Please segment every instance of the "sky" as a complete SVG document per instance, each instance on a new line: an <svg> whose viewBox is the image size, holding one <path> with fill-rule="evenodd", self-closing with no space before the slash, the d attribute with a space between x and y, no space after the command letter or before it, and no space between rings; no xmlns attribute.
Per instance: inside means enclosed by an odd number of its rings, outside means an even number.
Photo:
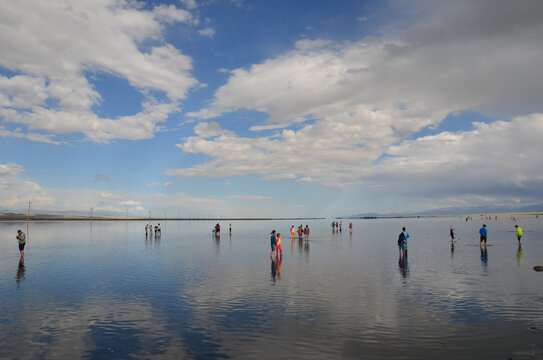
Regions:
<svg viewBox="0 0 543 360"><path fill-rule="evenodd" d="M328 217L367 213L410 213L450 207L531 205L543 203L543 3L539 0L457 0L314 1L182 0L159 1L101 0L0 0L0 210L26 211L31 201L31 212L70 212L135 216L198 217Z"/></svg>

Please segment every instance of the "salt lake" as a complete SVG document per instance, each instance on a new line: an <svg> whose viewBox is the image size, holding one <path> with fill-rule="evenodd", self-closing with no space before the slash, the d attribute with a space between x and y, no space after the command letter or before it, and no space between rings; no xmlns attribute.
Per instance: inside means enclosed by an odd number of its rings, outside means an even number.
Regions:
<svg viewBox="0 0 543 360"><path fill-rule="evenodd" d="M343 232L332 231L329 220L232 221L232 235L228 233L228 221L221 221L222 232L219 238L211 232L214 221L161 221L162 236L145 236L145 222L136 221L54 222L0 222L0 358L53 359L161 359L272 358L315 359L350 358L381 359L543 359L543 273L533 271L534 265L543 265L543 219L524 215L517 222L524 228L523 247L518 248L512 218L504 216L489 220L477 216L468 222L460 217L353 220L353 233L348 232L348 219L343 220ZM283 257L277 262L270 259L270 232L274 229L282 234ZM400 259L396 242L403 225L410 234L407 259ZM16 236L18 228L28 233L24 265L20 264ZM309 240L291 240L290 227L308 224L311 230ZM489 241L486 251L480 250L478 230L484 222L488 225ZM452 246L449 234L451 224L456 228L457 240Z"/></svg>

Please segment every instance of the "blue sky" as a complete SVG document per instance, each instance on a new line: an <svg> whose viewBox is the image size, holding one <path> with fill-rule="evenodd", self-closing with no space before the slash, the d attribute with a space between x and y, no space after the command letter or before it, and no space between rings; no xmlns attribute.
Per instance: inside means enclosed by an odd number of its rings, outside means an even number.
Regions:
<svg viewBox="0 0 543 360"><path fill-rule="evenodd" d="M102 0L91 2L60 0L45 2L33 1L0 3L0 210L23 211L31 200L35 211L72 211L111 214L190 216L337 216L369 212L415 212L451 206L456 207L535 204L543 202L543 178L540 140L543 136L543 73L539 70L543 55L543 5L538 1L361 1L126 1Z"/></svg>

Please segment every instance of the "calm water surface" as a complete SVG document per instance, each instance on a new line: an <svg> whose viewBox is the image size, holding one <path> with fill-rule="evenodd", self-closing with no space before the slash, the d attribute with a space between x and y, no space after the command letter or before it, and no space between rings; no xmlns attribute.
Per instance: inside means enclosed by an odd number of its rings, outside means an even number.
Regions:
<svg viewBox="0 0 543 360"><path fill-rule="evenodd" d="M233 221L233 235L227 234L228 222L222 222L222 235L218 239L210 232L214 222L194 221L162 221L162 237L145 237L144 222L92 222L0 223L0 358L43 359L160 359L271 358L322 359L345 358L386 359L543 359L543 274L533 271L533 265L543 265L543 220L532 217L522 217L518 223L524 228L523 247L518 250L513 223L508 216L497 220L417 219L355 220L353 234L348 232L346 219L343 233L332 233L329 220L303 222L311 227L310 241L290 241L290 225L301 225L292 221ZM273 229L283 233L283 258L276 263L270 260L269 232ZM396 239L403 225L410 232L408 261L399 260ZM20 266L16 235L19 228L28 233L24 266ZM477 231L484 221L489 229L489 245L486 252L480 252ZM451 247L449 225L456 227L458 241Z"/></svg>

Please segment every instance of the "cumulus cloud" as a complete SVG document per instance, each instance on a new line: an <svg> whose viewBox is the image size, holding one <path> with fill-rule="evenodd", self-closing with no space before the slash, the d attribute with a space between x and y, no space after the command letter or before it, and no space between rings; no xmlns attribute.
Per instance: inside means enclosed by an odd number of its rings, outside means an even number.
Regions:
<svg viewBox="0 0 543 360"><path fill-rule="evenodd" d="M460 160L453 167L436 145L458 135L458 154L490 169L486 174L500 179L503 192L514 193L528 183L518 171L504 174L499 170L500 158L487 157L487 153L502 153L503 142L493 142L474 148L469 140L481 133L490 138L497 127L526 126L538 134L537 121L527 121L522 115L535 114L528 118L540 119L543 81L540 65L543 58L543 3L529 0L519 5L505 1L467 1L447 2L413 1L409 3L421 17L413 20L413 25L379 36L369 36L357 42L339 43L305 39L297 42L293 50L250 67L231 70L227 83L218 89L210 106L187 115L200 119L211 119L243 108L269 114L266 124L248 124L255 131L277 129L275 135L251 138L215 130L214 137L195 128L195 135L176 145L186 153L203 153L213 160L180 169L170 169L167 174L185 177L258 174L263 179L292 179L299 182L341 186L358 185L375 192L393 173L386 173L385 163L391 168L409 158L411 173L427 173L423 169L429 168L450 181L441 183L458 189L464 174L450 169L468 170L467 164ZM412 140L412 136L426 128L436 128L449 114L469 110L502 119L516 117L514 121L503 120L489 125L477 124L476 130L461 135L444 133L431 140L434 145L426 157L413 149L422 149L431 139ZM516 148L533 147L538 143L523 130L510 135ZM480 170L470 171L471 185L485 183ZM539 171L535 170L528 176L537 184ZM481 185L466 186L474 193ZM412 176L426 185L421 176ZM509 153L519 152L508 146ZM466 143L471 144L464 150L460 149ZM447 191L443 184L442 195Z"/></svg>
<svg viewBox="0 0 543 360"><path fill-rule="evenodd" d="M164 25L180 22L190 25L198 24L190 12L171 5L159 5L146 11L136 2L101 0L90 3L65 0L57 0L46 4L40 1L8 2L3 4L0 19L0 45L3 50L0 66L19 74L12 76L0 76L0 120L9 132L14 130L8 127L11 123L42 134L42 138L34 136L38 141L51 140L51 135L79 133L94 141L108 141L114 139L142 139L151 137L158 129L157 124L164 121L170 114L179 110L179 100L185 98L187 91L199 83L190 75L193 60L162 40ZM104 118L95 114L92 107L103 101L101 94L89 83L88 74L102 72L126 79L133 87L141 92L144 98L141 112L115 118ZM160 91L167 95L167 100L158 101L150 95L153 91ZM142 46L146 40L152 46Z"/></svg>
<svg viewBox="0 0 543 360"><path fill-rule="evenodd" d="M13 163L8 163L4 164L0 163L0 207L12 209L23 209L27 207L30 200L34 206L50 206L53 202L53 198L38 184L24 177L24 169L21 165Z"/></svg>

